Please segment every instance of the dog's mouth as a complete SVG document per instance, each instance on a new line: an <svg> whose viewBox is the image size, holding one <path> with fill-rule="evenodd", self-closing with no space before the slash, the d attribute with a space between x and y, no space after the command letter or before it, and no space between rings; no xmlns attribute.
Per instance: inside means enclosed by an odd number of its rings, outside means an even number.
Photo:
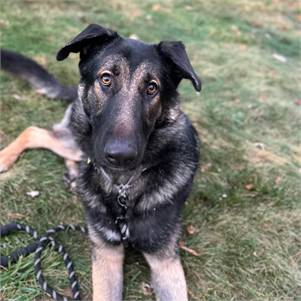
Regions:
<svg viewBox="0 0 301 301"><path fill-rule="evenodd" d="M135 170L135 167L119 166L103 165L101 165L100 168L103 168L105 171L111 173L109 172L113 172L117 173L119 172L121 173L130 172Z"/></svg>
<svg viewBox="0 0 301 301"><path fill-rule="evenodd" d="M113 175L124 174L132 173L133 172L139 167L140 163L141 162L136 162L132 164L128 165L113 165L102 162L98 162L93 160L87 160L92 162L95 169L98 170L102 170L106 173L110 175L113 174Z"/></svg>

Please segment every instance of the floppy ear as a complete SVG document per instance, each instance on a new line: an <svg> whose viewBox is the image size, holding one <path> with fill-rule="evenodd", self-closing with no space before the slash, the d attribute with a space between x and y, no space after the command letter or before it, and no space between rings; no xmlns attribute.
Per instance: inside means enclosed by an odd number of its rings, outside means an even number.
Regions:
<svg viewBox="0 0 301 301"><path fill-rule="evenodd" d="M158 48L162 55L174 65L175 69L175 75L179 83L183 78L188 79L191 81L196 91L201 91L201 82L192 67L187 54L183 43L179 41L163 41L159 43Z"/></svg>
<svg viewBox="0 0 301 301"><path fill-rule="evenodd" d="M84 50L84 48L96 42L99 44L106 42L119 36L116 32L115 32L100 26L96 24L91 24L79 34L72 40L62 48L58 52L56 57L58 61L63 60L69 56L70 52L77 53Z"/></svg>

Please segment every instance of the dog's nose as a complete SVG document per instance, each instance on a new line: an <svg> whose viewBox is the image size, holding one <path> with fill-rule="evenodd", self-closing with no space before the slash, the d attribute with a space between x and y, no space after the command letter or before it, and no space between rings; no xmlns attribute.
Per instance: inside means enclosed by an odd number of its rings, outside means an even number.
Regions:
<svg viewBox="0 0 301 301"><path fill-rule="evenodd" d="M107 161L111 164L115 166L125 166L130 164L134 161L137 156L137 152L135 148L125 144L110 144L105 147L105 157Z"/></svg>

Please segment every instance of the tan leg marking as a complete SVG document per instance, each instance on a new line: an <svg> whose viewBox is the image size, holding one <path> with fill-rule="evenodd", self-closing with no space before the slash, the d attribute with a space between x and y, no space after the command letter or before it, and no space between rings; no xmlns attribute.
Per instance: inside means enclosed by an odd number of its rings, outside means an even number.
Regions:
<svg viewBox="0 0 301 301"><path fill-rule="evenodd" d="M78 165L76 161L67 159L65 159L65 165L68 171L70 177L74 178L78 177L79 173Z"/></svg>
<svg viewBox="0 0 301 301"><path fill-rule="evenodd" d="M179 257L175 255L174 256L162 257L160 255L156 255L144 254L145 257L150 266L151 270L152 284L154 288L156 295L156 300L161 301L186 301L188 300L186 284L184 273Z"/></svg>
<svg viewBox="0 0 301 301"><path fill-rule="evenodd" d="M76 179L78 178L79 174L79 167L77 162L72 160L66 159L65 160L65 164L67 171L64 176L65 183L71 191L76 191Z"/></svg>
<svg viewBox="0 0 301 301"><path fill-rule="evenodd" d="M68 143L64 143L64 138L60 138L55 136L53 132L48 130L36 127L28 127L10 144L0 152L0 172L3 172L9 169L23 152L27 149L42 148L50 150L60 156L67 159L75 161L79 161L81 156L81 151L73 146L68 146Z"/></svg>
<svg viewBox="0 0 301 301"><path fill-rule="evenodd" d="M123 269L124 249L122 245L118 246L111 246L107 244L94 234L92 230L89 227L89 234L91 239L94 244L92 254L92 272L93 294L93 301L122 301L123 274Z"/></svg>

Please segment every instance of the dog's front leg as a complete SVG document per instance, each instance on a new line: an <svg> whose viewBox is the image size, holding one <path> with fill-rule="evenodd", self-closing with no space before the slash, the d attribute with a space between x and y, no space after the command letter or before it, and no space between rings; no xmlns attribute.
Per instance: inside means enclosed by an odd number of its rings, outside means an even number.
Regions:
<svg viewBox="0 0 301 301"><path fill-rule="evenodd" d="M186 284L184 273L180 260L179 256L175 254L172 256L163 256L159 254L148 254L144 253L144 255L151 268L151 272L152 284L154 288L157 301L186 301L188 300Z"/></svg>
<svg viewBox="0 0 301 301"><path fill-rule="evenodd" d="M118 246L111 246L97 238L97 244L94 244L92 251L92 271L93 293L93 301L122 301L123 274L123 267L124 249L122 245Z"/></svg>

